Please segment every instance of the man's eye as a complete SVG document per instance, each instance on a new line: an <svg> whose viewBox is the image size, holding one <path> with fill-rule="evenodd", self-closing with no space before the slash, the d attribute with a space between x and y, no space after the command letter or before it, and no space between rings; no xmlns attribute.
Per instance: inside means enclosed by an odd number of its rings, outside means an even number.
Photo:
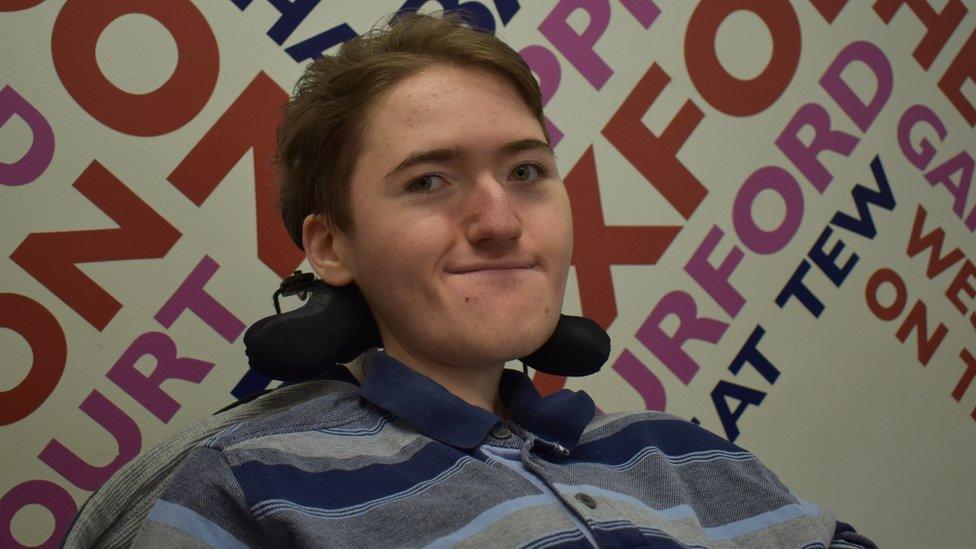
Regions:
<svg viewBox="0 0 976 549"><path fill-rule="evenodd" d="M407 191L430 193L435 192L441 188L445 183L443 177L433 174L427 174L413 180L408 184Z"/></svg>
<svg viewBox="0 0 976 549"><path fill-rule="evenodd" d="M513 180L525 182L528 181L533 181L545 175L545 171L541 166L531 163L525 163L517 166L513 169L510 175Z"/></svg>

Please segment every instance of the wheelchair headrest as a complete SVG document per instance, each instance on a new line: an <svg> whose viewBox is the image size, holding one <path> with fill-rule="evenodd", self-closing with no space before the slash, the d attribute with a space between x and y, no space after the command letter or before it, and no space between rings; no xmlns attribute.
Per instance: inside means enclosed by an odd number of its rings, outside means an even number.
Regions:
<svg viewBox="0 0 976 549"><path fill-rule="evenodd" d="M248 328L243 336L250 367L269 378L292 382L310 379L336 364L350 361L370 348L382 346L378 328L367 304L356 286L333 287L307 273L298 272L284 280L273 298L278 314L261 319ZM587 318L561 315L555 330L546 343L533 353L520 359L526 365L540 371L561 376L584 376L597 372L607 360L610 350L610 338L599 325ZM293 294L308 298L304 306L281 314L277 296Z"/></svg>

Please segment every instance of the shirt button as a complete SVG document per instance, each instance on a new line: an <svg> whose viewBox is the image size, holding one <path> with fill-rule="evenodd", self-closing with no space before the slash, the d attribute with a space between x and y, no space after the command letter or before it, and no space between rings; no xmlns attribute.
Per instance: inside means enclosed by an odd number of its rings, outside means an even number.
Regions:
<svg viewBox="0 0 976 549"><path fill-rule="evenodd" d="M582 492L575 494L575 498L586 506L591 509L595 509L597 506L597 502L593 497L585 493Z"/></svg>
<svg viewBox="0 0 976 549"><path fill-rule="evenodd" d="M491 434L494 438L504 440L512 437L513 434L511 430L506 427L501 425L495 427L491 430Z"/></svg>

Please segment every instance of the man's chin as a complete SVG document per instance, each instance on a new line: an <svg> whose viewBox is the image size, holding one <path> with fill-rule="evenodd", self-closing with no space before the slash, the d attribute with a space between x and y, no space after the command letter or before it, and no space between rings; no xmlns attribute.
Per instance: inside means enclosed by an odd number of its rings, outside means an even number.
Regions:
<svg viewBox="0 0 976 549"><path fill-rule="evenodd" d="M511 319L496 323L490 322L484 322L473 328L466 339L469 347L469 351L476 355L484 357L492 362L515 360L528 355L540 348L548 340L554 329L558 316L554 321L547 318Z"/></svg>

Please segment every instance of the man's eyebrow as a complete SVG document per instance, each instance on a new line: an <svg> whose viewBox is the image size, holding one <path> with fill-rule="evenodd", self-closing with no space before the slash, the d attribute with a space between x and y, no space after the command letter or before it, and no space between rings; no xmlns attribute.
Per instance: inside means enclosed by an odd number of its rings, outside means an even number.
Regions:
<svg viewBox="0 0 976 549"><path fill-rule="evenodd" d="M461 159L467 156L468 151L460 147L453 148L443 148L417 152L411 154L388 173L385 177L389 178L413 166L429 162L444 162ZM524 151L535 150L541 150L555 157L554 151L547 142L534 138L526 138L507 143L501 148L500 152L505 155L513 155Z"/></svg>
<svg viewBox="0 0 976 549"><path fill-rule="evenodd" d="M526 138L511 142L502 147L502 153L509 155L516 154L520 152L531 150L540 150L548 153L555 158L555 154L549 144L544 141L534 138Z"/></svg>
<svg viewBox="0 0 976 549"><path fill-rule="evenodd" d="M463 158L467 155L467 151L459 147L451 149L443 148L412 153L384 177L388 178L415 165L430 162L444 162Z"/></svg>

